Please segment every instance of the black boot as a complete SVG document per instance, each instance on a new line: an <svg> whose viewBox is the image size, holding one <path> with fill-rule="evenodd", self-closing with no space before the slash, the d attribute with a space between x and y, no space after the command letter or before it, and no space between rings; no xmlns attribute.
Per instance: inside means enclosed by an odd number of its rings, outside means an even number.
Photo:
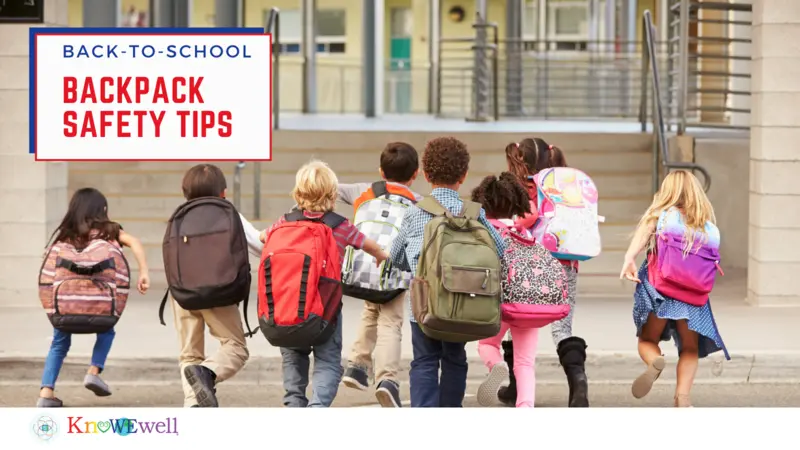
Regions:
<svg viewBox="0 0 800 450"><path fill-rule="evenodd" d="M585 372L586 344L584 340L578 337L571 337L561 341L558 345L557 352L559 356L560 363L564 369L567 379L569 387L569 407L589 407L588 394L588 380Z"/></svg>
<svg viewBox="0 0 800 450"><path fill-rule="evenodd" d="M513 369L513 345L512 341L503 341L502 344L504 361L507 363L509 370L509 385L501 387L498 393L498 398L503 404L514 406L516 402L517 395L516 380Z"/></svg>

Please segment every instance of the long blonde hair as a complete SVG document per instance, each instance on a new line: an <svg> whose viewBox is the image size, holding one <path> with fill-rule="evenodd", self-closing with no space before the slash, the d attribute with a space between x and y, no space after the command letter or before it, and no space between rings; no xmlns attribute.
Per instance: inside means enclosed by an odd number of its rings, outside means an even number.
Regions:
<svg viewBox="0 0 800 450"><path fill-rule="evenodd" d="M313 160L300 168L296 175L296 183L292 193L293 198L300 209L312 212L327 212L333 210L337 199L338 187L338 180L335 174L326 163L318 160Z"/></svg>
<svg viewBox="0 0 800 450"><path fill-rule="evenodd" d="M684 244L684 254L694 249L695 239L698 232L702 235L704 241L708 239L705 229L706 222L716 223L714 210L699 181L692 173L684 170L678 170L668 174L663 181L659 190L655 195L652 203L640 220L639 226L647 226L654 230L661 213L675 207L680 211L685 225Z"/></svg>

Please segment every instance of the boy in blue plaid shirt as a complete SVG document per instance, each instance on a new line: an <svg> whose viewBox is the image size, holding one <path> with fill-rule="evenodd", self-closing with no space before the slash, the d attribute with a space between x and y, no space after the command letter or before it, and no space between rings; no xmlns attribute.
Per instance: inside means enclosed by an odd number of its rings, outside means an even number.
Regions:
<svg viewBox="0 0 800 450"><path fill-rule="evenodd" d="M410 312L410 301L409 314L411 322L413 354L410 373L411 407L461 407L466 389L468 365L464 343L453 343L433 339L425 335ZM464 143L452 137L442 137L430 141L426 146L422 159L422 167L425 178L432 186L431 196L452 213L460 214L464 202L459 198L458 190L466 179L470 160L470 156ZM425 225L432 219L432 215L413 205L406 211L399 234L393 242L390 257L394 264L416 273L417 264L424 244L423 239ZM496 244L498 255L502 255L505 249L502 237L486 218L485 211L481 208L479 222L487 228ZM438 374L441 365L441 380Z"/></svg>

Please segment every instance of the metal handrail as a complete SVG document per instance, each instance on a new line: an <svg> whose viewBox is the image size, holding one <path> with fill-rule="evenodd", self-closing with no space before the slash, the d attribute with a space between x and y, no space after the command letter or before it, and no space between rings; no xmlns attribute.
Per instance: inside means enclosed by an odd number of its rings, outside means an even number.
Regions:
<svg viewBox="0 0 800 450"><path fill-rule="evenodd" d="M646 114L647 104L646 85L648 78L651 82L653 101L653 131L655 135L653 154L653 193L657 192L660 184L659 175L659 156L660 164L668 171L674 169L687 170L693 173L700 172L703 177L703 185L705 192L710 189L711 177L705 168L693 162L669 162L668 145L661 95L659 71L655 54L656 31L650 10L646 10L643 15L643 38L644 42L643 49L643 93L640 105L640 117L642 121L642 130L646 131Z"/></svg>
<svg viewBox="0 0 800 450"><path fill-rule="evenodd" d="M279 128L280 102L280 81L279 71L280 51L280 12L279 8L272 7L270 11L264 31L267 34L272 33L272 56L273 60L272 69L272 88L273 92L272 99L273 122L272 126L275 131ZM256 220L260 219L261 215L261 162L253 162L254 176L254 209L253 213ZM234 206L239 210L241 203L241 174L246 165L246 161L239 161L236 165L234 171Z"/></svg>

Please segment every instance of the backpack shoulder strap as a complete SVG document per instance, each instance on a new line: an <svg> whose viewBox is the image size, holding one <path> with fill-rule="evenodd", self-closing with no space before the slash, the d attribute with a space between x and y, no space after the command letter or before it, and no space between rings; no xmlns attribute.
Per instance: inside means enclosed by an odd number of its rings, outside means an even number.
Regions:
<svg viewBox="0 0 800 450"><path fill-rule="evenodd" d="M446 215L447 211L445 207L440 204L436 199L430 196L424 198L415 205L424 211L436 216L441 216Z"/></svg>
<svg viewBox="0 0 800 450"><path fill-rule="evenodd" d="M388 195L389 193L386 181L379 181L372 183L371 188L373 194L375 198Z"/></svg>
<svg viewBox="0 0 800 450"><path fill-rule="evenodd" d="M404 198L415 204L417 203L416 197L412 191L408 188L404 186L400 185L392 184L386 184L388 193L403 197Z"/></svg>
<svg viewBox="0 0 800 450"><path fill-rule="evenodd" d="M460 215L468 219L477 220L480 215L480 212L482 208L481 204L471 201L463 200L463 204L462 209Z"/></svg>
<svg viewBox="0 0 800 450"><path fill-rule="evenodd" d="M305 216L301 210L296 209L284 215L284 217L285 221L289 222L293 222L309 220L309 219L305 217Z"/></svg>
<svg viewBox="0 0 800 450"><path fill-rule="evenodd" d="M346 219L346 218L333 212L327 212L322 216L321 221L330 228L334 229L343 223Z"/></svg>

